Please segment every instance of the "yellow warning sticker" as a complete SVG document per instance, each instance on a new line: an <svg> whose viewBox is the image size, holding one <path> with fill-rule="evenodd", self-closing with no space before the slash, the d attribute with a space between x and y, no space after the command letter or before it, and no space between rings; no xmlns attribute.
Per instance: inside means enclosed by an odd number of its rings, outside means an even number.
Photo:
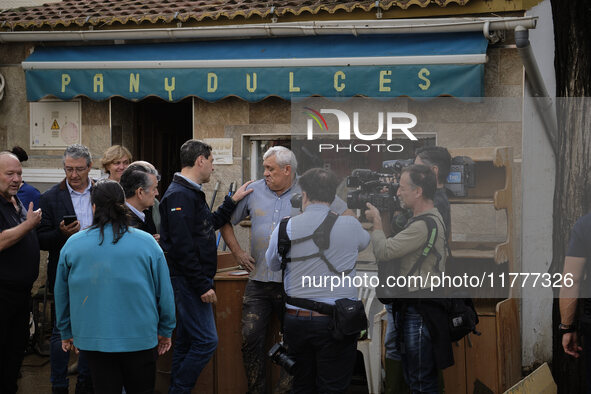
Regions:
<svg viewBox="0 0 591 394"><path fill-rule="evenodd" d="M59 130L60 128L59 124L58 124L57 120L54 120L51 127L51 130Z"/></svg>

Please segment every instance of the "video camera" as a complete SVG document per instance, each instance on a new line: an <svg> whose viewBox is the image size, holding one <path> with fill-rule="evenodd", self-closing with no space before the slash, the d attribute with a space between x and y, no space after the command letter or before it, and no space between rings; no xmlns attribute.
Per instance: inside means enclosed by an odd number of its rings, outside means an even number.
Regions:
<svg viewBox="0 0 591 394"><path fill-rule="evenodd" d="M456 197L465 197L468 193L466 189L475 187L475 163L470 157L464 156L455 156L452 160L450 168L450 172L446 180L445 187L447 189Z"/></svg>
<svg viewBox="0 0 591 394"><path fill-rule="evenodd" d="M401 210L400 204L396 195L399 185L399 181L402 170L413 163L412 159L406 160L390 160L382 162L382 168L380 172L373 171L368 169L356 169L352 171L351 175L347 177L347 187L356 189L349 192L347 196L347 206L351 209L366 209L366 203L368 202L375 206L380 212L392 212Z"/></svg>

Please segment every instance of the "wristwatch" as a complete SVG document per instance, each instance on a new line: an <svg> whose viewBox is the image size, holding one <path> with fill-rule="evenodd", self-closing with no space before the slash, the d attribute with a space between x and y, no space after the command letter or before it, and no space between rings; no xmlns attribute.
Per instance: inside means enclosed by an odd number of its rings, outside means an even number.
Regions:
<svg viewBox="0 0 591 394"><path fill-rule="evenodd" d="M568 325L560 323L558 327L559 333L562 337L563 334L569 333L577 331L576 330L575 324L572 324Z"/></svg>

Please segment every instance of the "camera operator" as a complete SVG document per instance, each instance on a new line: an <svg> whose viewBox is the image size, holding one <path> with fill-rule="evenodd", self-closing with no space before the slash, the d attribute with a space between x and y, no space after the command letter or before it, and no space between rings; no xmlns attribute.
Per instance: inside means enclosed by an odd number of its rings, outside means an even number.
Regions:
<svg viewBox="0 0 591 394"><path fill-rule="evenodd" d="M326 392L343 393L347 391L355 364L358 333L335 339L331 312L337 300L356 300L357 290L350 281L355 275L354 267L359 252L369 245L369 236L355 217L339 216L330 212L329 206L334 199L338 181L332 172L317 168L305 172L299 180L302 191L303 213L276 227L272 234L266 254L266 261L271 271L281 271L282 265L279 249L283 242L280 227L284 226L288 245L291 241L291 251L282 255L290 257L286 261L284 275L284 288L287 295L286 310L284 317L284 336L289 358L295 360L293 388L293 393ZM328 249L320 249L315 239L299 240L314 234L327 223L327 218L332 214L336 219L331 229L324 232L324 238L329 240ZM312 282L305 282L304 277L312 278Z"/></svg>
<svg viewBox="0 0 591 394"><path fill-rule="evenodd" d="M414 164L424 165L430 168L434 173L436 177L437 187L433 201L435 207L442 216L445 227L445 231L446 239L450 240L451 228L451 221L450 206L445 186L446 179L450 171L452 158L446 147L434 146L425 146L417 150ZM394 314L392 311L392 304L387 304L386 308L388 312L388 322L385 343L386 354L385 361L386 380L385 387L386 394L395 393L408 392L408 387L403 377L400 352L396 343L397 334L395 329L394 318ZM402 229L411 214L402 213L404 219L400 220L398 215L393 217L392 229ZM443 375L439 374L440 387L443 387Z"/></svg>
<svg viewBox="0 0 591 394"><path fill-rule="evenodd" d="M437 146L426 146L418 149L416 152L415 164L424 165L431 168L436 177L437 183L437 189L433 200L435 208L439 211L444 221L446 232L446 237L449 241L451 232L451 219L450 206L445 186L445 183L450 171L452 158L449 152L445 147Z"/></svg>
<svg viewBox="0 0 591 394"><path fill-rule="evenodd" d="M434 206L433 199L435 195L437 183L433 172L429 167L422 165L413 165L403 169L397 194L402 207L412 210L413 216L404 229L391 238L386 238L383 230L380 212L371 204L367 204L369 209L365 212L367 219L373 222L372 245L378 264L389 265L387 272L397 275L420 275L423 279L430 275L437 275L444 267L447 254L445 246L445 229L440 212ZM395 328L398 333L396 340L399 349L404 349L401 353L403 371L405 379L412 392L438 392L438 370L453 365L453 358L447 323L447 315L441 304L419 298L420 295L428 296L427 290L418 288L406 288L410 295L416 292L416 298L400 299L395 300L393 308L396 319ZM433 220L437 229L437 237L429 254L420 262L420 266L416 267L429 235L427 220ZM424 282L423 287L428 287L428 283Z"/></svg>

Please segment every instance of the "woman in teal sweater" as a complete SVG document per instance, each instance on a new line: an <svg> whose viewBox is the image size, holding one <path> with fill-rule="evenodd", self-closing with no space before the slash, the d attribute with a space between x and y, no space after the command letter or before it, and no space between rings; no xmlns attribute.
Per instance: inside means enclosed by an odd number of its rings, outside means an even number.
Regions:
<svg viewBox="0 0 591 394"><path fill-rule="evenodd" d="M175 326L175 303L168 269L162 250L151 235L128 226L128 219L123 190L116 181L103 180L96 183L91 192L94 215L93 226L70 237L61 250L54 293L56 310L57 326L61 334L63 351L68 351L74 346L84 352L88 360L96 393L122 393L122 386L129 392L152 392L154 388L157 354L162 354L170 349L172 332Z"/></svg>

